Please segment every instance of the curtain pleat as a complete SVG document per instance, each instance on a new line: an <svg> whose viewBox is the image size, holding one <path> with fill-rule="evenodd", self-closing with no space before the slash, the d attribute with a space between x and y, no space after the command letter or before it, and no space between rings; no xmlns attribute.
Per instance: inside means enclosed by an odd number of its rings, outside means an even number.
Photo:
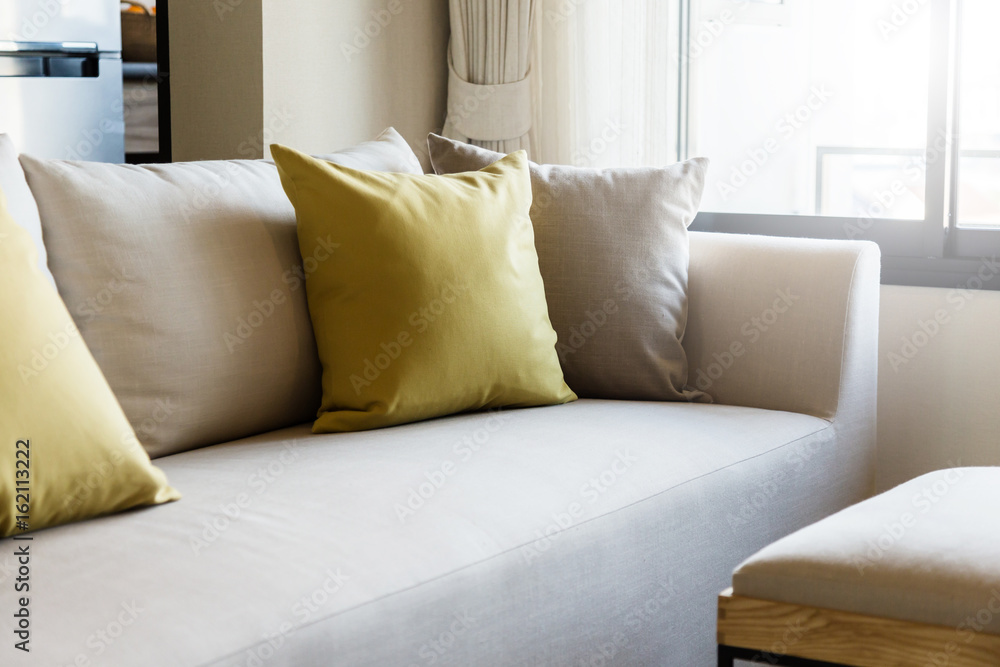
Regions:
<svg viewBox="0 0 1000 667"><path fill-rule="evenodd" d="M444 131L445 136L506 153L521 149L530 150L530 129L532 114L532 90L529 79L535 14L538 0L450 0L451 41L449 47L450 72L448 110Z"/></svg>

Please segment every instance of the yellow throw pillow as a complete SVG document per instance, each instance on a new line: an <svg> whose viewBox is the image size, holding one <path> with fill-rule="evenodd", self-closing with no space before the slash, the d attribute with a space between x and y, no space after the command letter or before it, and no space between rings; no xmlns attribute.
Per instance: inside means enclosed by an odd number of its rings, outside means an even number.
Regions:
<svg viewBox="0 0 1000 667"><path fill-rule="evenodd" d="M447 176L420 176L355 170L319 160L275 144L271 149L285 190L296 211L301 255L317 259L307 270L306 293L323 369L323 399L313 432L351 431L382 427L483 408L550 405L574 400L577 396L566 386L555 349L556 337L549 320L528 211L531 204L531 186L525 152L517 152L480 171Z"/></svg>
<svg viewBox="0 0 1000 667"><path fill-rule="evenodd" d="M4 537L142 505L163 503L180 497L160 470L152 466L100 370L80 336L62 300L37 267L37 251L27 231L16 224L7 211L4 196L0 192L0 438L0 536Z"/></svg>

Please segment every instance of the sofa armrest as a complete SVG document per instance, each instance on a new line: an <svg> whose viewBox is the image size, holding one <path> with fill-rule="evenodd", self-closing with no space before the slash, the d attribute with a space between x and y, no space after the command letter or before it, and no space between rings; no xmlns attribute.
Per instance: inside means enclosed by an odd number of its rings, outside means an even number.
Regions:
<svg viewBox="0 0 1000 667"><path fill-rule="evenodd" d="M783 238L692 232L689 283L689 315L684 344L689 363L689 384L708 392L717 403L798 412L830 420L860 411L867 420L875 421L880 255L877 245L869 242Z"/></svg>

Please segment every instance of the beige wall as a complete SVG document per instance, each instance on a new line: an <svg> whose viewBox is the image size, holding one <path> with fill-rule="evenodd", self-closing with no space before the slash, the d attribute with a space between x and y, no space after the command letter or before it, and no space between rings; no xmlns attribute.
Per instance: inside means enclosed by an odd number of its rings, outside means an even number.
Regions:
<svg viewBox="0 0 1000 667"><path fill-rule="evenodd" d="M421 154L427 132L441 127L445 113L446 91L446 51L448 32L448 0L321 0L264 0L264 124L276 123L275 140L305 151L329 151L372 138L388 125L394 125Z"/></svg>
<svg viewBox="0 0 1000 667"><path fill-rule="evenodd" d="M261 156L252 152L237 152L241 142L260 133L262 122L262 55L260 47L262 30L260 0L222 0L221 4L210 2L170 2L170 75L172 147L174 161L241 157L252 158ZM219 11L223 6L232 9Z"/></svg>
<svg viewBox="0 0 1000 667"><path fill-rule="evenodd" d="M370 139L387 126L394 125L421 155L426 133L442 126L445 110L447 73L445 56L448 36L448 0L219 0L171 5L171 75L174 160L263 157L267 143L280 142L308 152L328 152Z"/></svg>
<svg viewBox="0 0 1000 667"><path fill-rule="evenodd" d="M883 286L880 325L878 452L879 488L884 489L931 470L956 465L1000 465L1000 292Z"/></svg>

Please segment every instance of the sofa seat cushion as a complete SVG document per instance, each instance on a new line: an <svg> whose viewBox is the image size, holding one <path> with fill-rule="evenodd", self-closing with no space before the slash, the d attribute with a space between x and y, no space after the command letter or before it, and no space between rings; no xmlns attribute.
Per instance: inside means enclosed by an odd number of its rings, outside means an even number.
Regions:
<svg viewBox="0 0 1000 667"><path fill-rule="evenodd" d="M530 656L586 657L636 602L677 596L670 609L644 620L639 631L661 633L650 644L670 642L670 633L691 634L705 628L667 628L694 615L708 628L715 594L703 590L705 618L691 612L687 599L708 568L722 576L757 545L747 534L774 540L774 527L816 519L811 503L828 494L811 468L836 455L847 468L828 421L804 415L721 405L583 400L558 406L464 415L373 431L311 436L308 424L157 460L184 496L180 503L44 531L36 536L32 590L38 611L31 664L70 665L81 655L102 665L379 665L444 664L440 635L449 640L448 664L526 664ZM108 643L92 635L121 617L130 624ZM757 491L770 503L767 512L748 504ZM849 487L824 465L834 490ZM10 635L10 615L0 620L0 632ZM640 581L654 576L664 590Z"/></svg>
<svg viewBox="0 0 1000 667"><path fill-rule="evenodd" d="M954 468L925 474L805 528L765 548L742 564L734 573L733 586L735 595L857 613L866 615L956 628L956 641L969 642L976 631L1000 634L1000 513L1000 468Z"/></svg>

